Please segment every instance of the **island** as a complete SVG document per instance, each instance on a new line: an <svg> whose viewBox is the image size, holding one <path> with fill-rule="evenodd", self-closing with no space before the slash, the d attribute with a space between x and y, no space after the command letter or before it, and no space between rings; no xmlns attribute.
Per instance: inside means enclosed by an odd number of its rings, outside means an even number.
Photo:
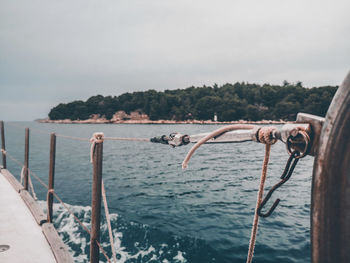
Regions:
<svg viewBox="0 0 350 263"><path fill-rule="evenodd" d="M301 82L291 83L286 81L281 85L240 83L208 86L194 87L183 89L159 91L153 90L141 91L130 93L125 93L118 96L105 96L99 95L93 96L85 101L79 100L66 103L61 103L51 109L47 119L38 120L41 122L54 123L143 123L147 124L154 123L175 123L213 124L220 123L283 123L295 120L297 112L302 112L324 116L336 91L339 86L328 86L307 88L303 86Z"/></svg>

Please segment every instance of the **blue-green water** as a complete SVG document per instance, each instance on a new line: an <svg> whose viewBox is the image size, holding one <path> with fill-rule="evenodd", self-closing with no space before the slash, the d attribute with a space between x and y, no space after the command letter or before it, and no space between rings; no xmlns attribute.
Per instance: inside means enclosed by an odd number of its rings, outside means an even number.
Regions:
<svg viewBox="0 0 350 263"><path fill-rule="evenodd" d="M218 262L245 262L248 246L264 152L264 145L255 143L203 145L193 156L186 171L182 171L181 164L191 145L172 149L170 146L143 142L105 141L104 146L103 176L116 239L114 244L118 254L119 262L184 262L195 263ZM306 157L300 161L291 179L281 188L275 192L269 205L278 197L282 200L273 215L268 218L261 218L253 262L310 262L310 200L313 157ZM61 134L90 138L93 132L102 131L107 136L130 137L151 137L177 131L186 134L190 134L211 131L220 126L214 125L85 125L40 124L33 122L25 123L5 123L7 152L23 162L24 152L24 129L12 125L20 125L32 128L30 136L30 168L47 183L49 160L49 134L38 133L35 129L48 133L54 131ZM90 149L89 142L75 141L58 137L57 142L55 189L57 194L67 203L78 217L89 226L90 216L92 169L89 159ZM66 211L58 203L55 207L55 225L74 256L76 262L88 262L89 252L89 237ZM272 147L266 189L277 183L288 157L284 145L278 143ZM101 241L111 257L106 224L103 219ZM18 179L21 168L8 158L8 168ZM33 179L34 186L40 200L46 200L46 191ZM102 254L100 259L105 262Z"/></svg>

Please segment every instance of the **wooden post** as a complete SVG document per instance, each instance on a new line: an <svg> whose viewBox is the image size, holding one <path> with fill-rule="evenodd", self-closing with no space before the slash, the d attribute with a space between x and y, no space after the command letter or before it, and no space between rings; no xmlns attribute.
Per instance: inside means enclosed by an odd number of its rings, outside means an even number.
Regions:
<svg viewBox="0 0 350 263"><path fill-rule="evenodd" d="M6 157L5 150L6 152L5 141L4 124L2 120L0 123L1 134L2 152L2 164L4 169L8 168L7 167L6 161Z"/></svg>
<svg viewBox="0 0 350 263"><path fill-rule="evenodd" d="M90 252L90 263L99 263L99 256L100 252L96 241L100 242L100 225L101 203L101 193L102 171L103 144L103 142L96 142L94 151L93 156L93 171L92 194L92 205L91 203L92 209L91 221Z"/></svg>
<svg viewBox="0 0 350 263"><path fill-rule="evenodd" d="M28 190L28 177L29 159L29 128L25 128L25 147L24 164L24 189L27 190Z"/></svg>
<svg viewBox="0 0 350 263"><path fill-rule="evenodd" d="M56 145L56 137L55 133L51 133L50 138L50 155L49 174L49 179L48 184L49 190L47 198L48 209L47 214L47 221L52 224L53 212L53 193L50 191L54 190L54 183L55 165Z"/></svg>

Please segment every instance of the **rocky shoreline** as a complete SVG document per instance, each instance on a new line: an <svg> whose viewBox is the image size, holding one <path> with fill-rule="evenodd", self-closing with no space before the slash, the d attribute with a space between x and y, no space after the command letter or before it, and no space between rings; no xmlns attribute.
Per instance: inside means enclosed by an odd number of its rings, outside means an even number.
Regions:
<svg viewBox="0 0 350 263"><path fill-rule="evenodd" d="M150 120L149 115L145 114L140 111L135 111L128 113L124 111L117 111L112 117L111 119L107 119L104 115L102 116L99 114L92 114L89 119L83 120L59 119L61 120L40 119L36 121L43 123L71 124L283 124L287 121L280 120L276 121L276 120L247 121L246 120L232 121L216 121L217 117L218 116L214 116L214 120L188 120L184 121L168 120Z"/></svg>
<svg viewBox="0 0 350 263"><path fill-rule="evenodd" d="M188 120L184 121L168 120L108 120L104 118L97 118L99 119L76 120L65 119L61 120L54 120L46 119L38 120L38 122L43 123L69 124L284 124L289 122L281 120L275 121L277 120L272 120L250 121L243 120L235 121L227 121L219 122L221 121L203 120Z"/></svg>

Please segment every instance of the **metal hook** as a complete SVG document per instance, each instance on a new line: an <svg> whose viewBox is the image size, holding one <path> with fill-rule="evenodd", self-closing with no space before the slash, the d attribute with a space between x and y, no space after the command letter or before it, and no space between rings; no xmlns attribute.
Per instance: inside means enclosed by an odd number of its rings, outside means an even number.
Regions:
<svg viewBox="0 0 350 263"><path fill-rule="evenodd" d="M276 199L272 206L268 211L269 212L263 213L261 211L263 207L264 207L271 197L274 191L276 190L286 182L288 181L292 174L294 169L298 162L300 153L297 151L293 151L295 152L292 152L287 162L285 169L280 178L282 179L279 183L275 184L269 191L259 206L257 210L258 215L262 217L267 217L271 215L279 203L281 199ZM292 162L294 158L294 162L292 164Z"/></svg>

